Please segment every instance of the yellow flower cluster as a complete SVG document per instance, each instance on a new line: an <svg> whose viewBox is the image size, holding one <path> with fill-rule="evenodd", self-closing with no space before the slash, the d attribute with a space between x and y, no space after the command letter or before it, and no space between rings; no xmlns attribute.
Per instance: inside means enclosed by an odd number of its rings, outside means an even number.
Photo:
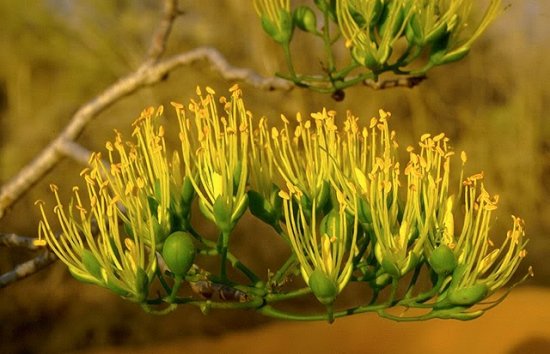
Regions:
<svg viewBox="0 0 550 354"><path fill-rule="evenodd" d="M298 113L294 122L281 115L282 127L270 127L265 117L255 124L251 113L245 109L240 88L233 86L229 98L221 97L218 105L213 89L197 90L198 100L192 100L187 109L182 104L172 103L177 113L180 129L181 153L168 154L162 126L156 122L163 113L163 108L145 110L134 124L133 142L124 142L119 132L106 146L109 161L104 161L99 153L92 154L89 167L82 172L86 185L88 202L84 202L77 187L67 209L61 203L56 186L51 186L57 202L54 210L62 230L59 236L52 230L42 203L40 207L43 217L39 230L41 235L76 278L103 286L136 301L144 301L158 263L156 252L171 233L189 230L190 205L196 195L202 214L217 225L223 235L218 244L223 264L226 260L229 234L247 209L273 227L285 238L296 257L304 280L323 304L330 305L354 275L379 287L396 281L426 263L441 279L439 306L471 305L492 294L507 283L526 254L522 219L514 217L513 227L501 248L495 248L488 235L490 219L499 198L489 196L482 183L482 173L469 177L454 192L450 186L452 152L446 136L425 134L420 139L418 152L412 147L407 148L409 159L403 170L398 159L395 133L388 128L389 113L382 111L365 126L349 112L339 123L335 112L324 110L305 118ZM456 213L461 213L464 221L459 233L454 221ZM466 163L466 155L461 153L462 164ZM463 195L464 208L458 208Z"/></svg>

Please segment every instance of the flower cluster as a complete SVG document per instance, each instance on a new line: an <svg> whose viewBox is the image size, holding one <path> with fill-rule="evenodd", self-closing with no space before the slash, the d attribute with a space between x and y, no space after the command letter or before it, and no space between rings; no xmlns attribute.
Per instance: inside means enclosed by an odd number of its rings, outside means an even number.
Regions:
<svg viewBox="0 0 550 354"><path fill-rule="evenodd" d="M481 16L475 16L475 6L481 6L472 0L437 0L429 1L407 0L317 0L311 5L301 3L291 7L291 1L273 0L254 0L254 5L265 32L283 48L289 73L280 75L300 86L323 92L335 93L369 79L375 80L383 73L390 72L396 75L409 75L413 77L420 77L433 67L460 60L468 54L473 44L502 11L501 0L491 0ZM295 29L299 29L324 43L324 56L321 74L297 74L292 58L290 45ZM342 47L349 49L349 63L340 68L337 58L341 56ZM480 17L479 22L474 19Z"/></svg>
<svg viewBox="0 0 550 354"><path fill-rule="evenodd" d="M408 163L399 162L396 134L389 129L390 114L381 110L366 126L350 112L340 122L334 111L323 110L305 118L299 113L293 121L281 115L282 124L270 125L265 117L255 121L243 103L241 90L236 85L230 89L230 97L217 100L213 89L197 90L197 97L187 107L174 102L180 129L181 152L168 153L164 128L159 123L164 109L146 109L134 124L133 141L125 141L117 131L114 141L106 143L107 161L98 152L92 155L89 167L82 171L87 191L85 201L76 186L68 207L63 206L56 187L51 185L57 202L54 210L61 228L59 236L50 226L44 204L40 203L43 218L39 228L40 234L77 279L103 286L134 301L143 302L147 300L149 286L155 277L164 277L157 267L165 263L178 282L167 301L173 303L180 282L184 280L194 260L193 244L199 242L204 254L220 255L222 264L217 289L231 289L225 267L228 261L255 282L258 278L229 252L229 235L247 210L271 226L286 240L295 260L286 265L300 271L304 281L319 301L331 310L336 298L351 280L367 282L377 293L390 284L395 292L399 280L412 273L415 280L422 269L428 268L434 282L432 291L415 295L413 286L402 300L391 299L388 303L433 308L440 317L475 316L477 311L466 315L461 312L487 298L508 283L526 254L523 221L513 216L513 226L501 247L495 247L489 236L491 215L497 207L498 197L490 197L483 184L483 174L472 175L452 189L451 164L454 154L445 135L422 135L417 148L407 147ZM204 217L214 223L221 232L215 244L194 231L190 219L192 201L196 199ZM242 299L273 290L255 288ZM456 225L455 218L463 220L462 227ZM466 161L466 153L461 153L462 166ZM443 312L456 307L458 312ZM259 282L254 286L265 287L265 283Z"/></svg>

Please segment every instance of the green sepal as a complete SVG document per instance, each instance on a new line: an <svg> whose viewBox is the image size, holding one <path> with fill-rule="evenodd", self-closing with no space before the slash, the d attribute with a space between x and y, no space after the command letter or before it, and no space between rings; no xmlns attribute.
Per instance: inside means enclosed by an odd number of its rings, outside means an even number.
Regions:
<svg viewBox="0 0 550 354"><path fill-rule="evenodd" d="M454 305L465 306L470 306L475 304L481 301L488 295L489 291L489 287L485 284L481 283L476 284L472 285L461 288L453 289L449 289L447 296L450 303Z"/></svg>
<svg viewBox="0 0 550 354"><path fill-rule="evenodd" d="M437 40L433 41L432 46L430 51L429 62L435 65L440 65L443 63L443 59L448 52L448 48L450 37L450 33L447 32L446 34L442 36Z"/></svg>
<svg viewBox="0 0 550 354"><path fill-rule="evenodd" d="M358 201L358 211L359 211L358 215L359 221L363 224L371 224L372 222L372 217L370 205L368 203L365 199L360 198Z"/></svg>
<svg viewBox="0 0 550 354"><path fill-rule="evenodd" d="M227 231L231 231L242 216L247 209L249 204L248 195L244 194L237 205L235 206L234 204L234 209L232 214L231 217L231 227L232 228Z"/></svg>
<svg viewBox="0 0 550 354"><path fill-rule="evenodd" d="M312 292L319 301L321 303L325 305L329 305L333 303L335 299L338 294L338 286L335 281L331 279L324 273L320 269L316 269L310 274L308 284L312 291Z"/></svg>
<svg viewBox="0 0 550 354"><path fill-rule="evenodd" d="M281 215L280 210L276 210L276 209L270 201L265 198L259 193L253 190L249 190L247 193L248 197L249 205L250 212L259 219L270 225L275 225L279 220ZM281 198L277 196L277 198Z"/></svg>
<svg viewBox="0 0 550 354"><path fill-rule="evenodd" d="M293 32L293 28L294 26L291 14L283 9L279 9L279 26L273 22L265 16L261 16L261 21L262 27L267 34L277 43L282 44L290 42Z"/></svg>
<svg viewBox="0 0 550 354"><path fill-rule="evenodd" d="M139 301L137 302L142 302L146 300L147 298L148 293L149 289L149 278L146 272L140 267L137 268L136 277L136 293L138 296L137 300Z"/></svg>
<svg viewBox="0 0 550 354"><path fill-rule="evenodd" d="M481 310L477 310L479 311L467 312L461 312L451 313L449 317L453 319L455 319L463 321L467 321L479 318L480 316L484 314L485 311Z"/></svg>
<svg viewBox="0 0 550 354"><path fill-rule="evenodd" d="M238 161L237 162L235 168L233 172L233 190L236 191L237 191L240 183L240 181L242 170L242 161L240 160Z"/></svg>
<svg viewBox="0 0 550 354"><path fill-rule="evenodd" d="M108 278L104 286L116 294L124 298L126 298L130 297L131 293L127 290L115 284L113 280Z"/></svg>
<svg viewBox="0 0 550 354"><path fill-rule="evenodd" d="M400 269L397 264L397 262L392 254L384 256L381 262L382 269L388 274L394 278L400 278L402 274Z"/></svg>
<svg viewBox="0 0 550 354"><path fill-rule="evenodd" d="M182 204L189 207L190 209L190 206L194 198L195 194L195 190L189 176L185 176L183 180L183 182L181 190L181 196Z"/></svg>
<svg viewBox="0 0 550 354"><path fill-rule="evenodd" d="M103 284L102 280L95 277L88 273L74 267L70 266L68 268L71 275L77 280L84 283L91 284L99 285L103 285Z"/></svg>
<svg viewBox="0 0 550 354"><path fill-rule="evenodd" d="M162 256L166 264L172 273L177 276L184 277L192 266L195 256L195 247L193 243L193 237L187 232L178 231L169 235L165 241L162 250Z"/></svg>
<svg viewBox="0 0 550 354"><path fill-rule="evenodd" d="M81 257L84 267L88 273L98 280L102 280L102 267L101 265L95 256L90 250L86 249L83 249Z"/></svg>
<svg viewBox="0 0 550 354"><path fill-rule="evenodd" d="M319 211L319 210L323 210L325 206L330 199L331 193L330 183L327 180L323 181L321 187L318 191L316 197L317 204L316 206L316 210Z"/></svg>
<svg viewBox="0 0 550 354"><path fill-rule="evenodd" d="M324 13L328 13L329 17L333 22L337 22L336 9L336 0L314 0L315 5Z"/></svg>
<svg viewBox="0 0 550 354"><path fill-rule="evenodd" d="M231 221L232 217L232 209L231 196L219 195L216 199L213 205L213 213L215 222L219 229L223 232L228 232L232 230L233 226Z"/></svg>
<svg viewBox="0 0 550 354"><path fill-rule="evenodd" d="M437 41L442 38L446 35L451 34L448 30L447 24L443 21L438 27L434 28L427 34L425 39L424 40L425 43L429 43Z"/></svg>
<svg viewBox="0 0 550 354"><path fill-rule="evenodd" d="M440 65L446 64L454 62L461 60L469 53L470 49L470 48L466 47L462 47L446 54L444 56L441 60L439 64Z"/></svg>
<svg viewBox="0 0 550 354"><path fill-rule="evenodd" d="M209 220L215 223L216 223L216 221L214 215L205 202L201 199L199 199L198 203L199 209L203 215L205 217Z"/></svg>
<svg viewBox="0 0 550 354"><path fill-rule="evenodd" d="M405 17L405 10L403 6L399 6L401 5L399 1L390 1L385 3L386 4L380 18L379 33L381 37L387 30L391 30L391 37L395 37L400 31L404 21ZM391 22L393 14L393 22Z"/></svg>
<svg viewBox="0 0 550 354"><path fill-rule="evenodd" d="M423 31L423 29L418 18L418 14L413 14L409 20L406 27L405 32L405 36L408 42L409 43L414 45L423 46L425 42Z"/></svg>

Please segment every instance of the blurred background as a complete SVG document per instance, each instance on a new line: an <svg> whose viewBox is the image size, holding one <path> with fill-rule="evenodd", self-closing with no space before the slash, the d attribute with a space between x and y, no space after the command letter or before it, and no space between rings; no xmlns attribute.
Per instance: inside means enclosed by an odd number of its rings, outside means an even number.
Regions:
<svg viewBox="0 0 550 354"><path fill-rule="evenodd" d="M510 213L525 218L529 253L519 274L524 274L528 265L533 265L536 275L499 307L479 320L466 324L435 321L430 324L396 324L367 314L337 321L334 326L273 323L251 312L216 312L205 317L197 309L183 307L164 317L147 316L140 308L100 288L82 284L71 278L63 265L56 264L34 276L0 290L0 353L122 352L135 351L168 353L188 349L192 352L253 352L275 339L279 349L286 348L281 338L310 332L302 342L321 346L321 352L369 352L363 345L372 345L372 352L447 352L472 336L494 339L494 352L525 353L550 347L549 268L546 261L550 252L550 121L545 114L550 108L550 2L541 0L508 0L508 7L463 61L429 71L428 79L417 88L376 91L363 87L348 89L344 102L335 102L328 96L297 89L287 92L266 92L241 83L248 110L276 121L281 113L292 116L299 111L306 115L324 107L337 110L342 117L348 109L363 119L370 119L381 108L392 112L390 127L396 131L401 147L415 144L422 133L447 133L455 150L468 152L467 176L484 170L488 192L500 195L500 206L491 231L497 240L511 225ZM0 184L8 180L62 130L78 107L139 66L145 56L153 29L159 20L160 2L149 0L78 0L0 0ZM168 43L168 55L207 45L218 48L234 66L249 67L267 76L284 69L281 50L263 33L251 3L237 0L179 1L185 14L177 20ZM95 119L78 140L90 150L101 150L116 128L129 136L130 125L145 106L184 102L194 96L195 87L209 85L222 95L233 84L222 79L203 62L172 72L166 81L121 100ZM0 222L0 231L35 236L39 217L33 202L39 198L51 202L48 184L56 181L69 194L72 185L80 184L78 174L83 166L66 158L15 205ZM233 238L239 254L258 272L277 267L284 247L258 222L248 217ZM314 67L319 61L317 45L297 37L295 59L299 68ZM33 254L14 249L0 248L0 273L7 271ZM166 126L176 128L175 118L168 109ZM287 351L299 353L311 348L293 346ZM503 338L518 340L502 348ZM417 343L416 349L404 347L408 340ZM483 346L469 352L486 352Z"/></svg>

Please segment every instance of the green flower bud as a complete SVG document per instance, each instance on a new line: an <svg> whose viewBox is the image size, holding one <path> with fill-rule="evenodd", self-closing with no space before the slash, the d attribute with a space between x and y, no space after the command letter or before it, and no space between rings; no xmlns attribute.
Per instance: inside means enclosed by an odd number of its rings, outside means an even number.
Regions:
<svg viewBox="0 0 550 354"><path fill-rule="evenodd" d="M441 245L434 249L429 259L429 263L435 273L440 274L452 273L457 266L457 260L452 250L446 245Z"/></svg>
<svg viewBox="0 0 550 354"><path fill-rule="evenodd" d="M297 26L302 30L306 32L315 33L317 32L317 22L315 13L309 7L305 6L299 6L294 12L293 17L294 15L294 20Z"/></svg>
<svg viewBox="0 0 550 354"><path fill-rule="evenodd" d="M165 262L169 269L177 276L182 277L186 275L193 263L195 255L195 249L191 235L186 232L178 231L169 235L167 239L165 240L162 251L162 255Z"/></svg>
<svg viewBox="0 0 550 354"><path fill-rule="evenodd" d="M481 283L480 283L462 288L453 289L449 289L448 298L449 302L455 305L464 306L468 306L473 305L484 299L487 295L489 291L489 287L485 284Z"/></svg>
<svg viewBox="0 0 550 354"><path fill-rule="evenodd" d="M321 303L325 305L329 305L333 303L335 299L338 294L338 287L335 281L331 279L324 273L319 269L315 269L309 277L309 286L316 297Z"/></svg>

